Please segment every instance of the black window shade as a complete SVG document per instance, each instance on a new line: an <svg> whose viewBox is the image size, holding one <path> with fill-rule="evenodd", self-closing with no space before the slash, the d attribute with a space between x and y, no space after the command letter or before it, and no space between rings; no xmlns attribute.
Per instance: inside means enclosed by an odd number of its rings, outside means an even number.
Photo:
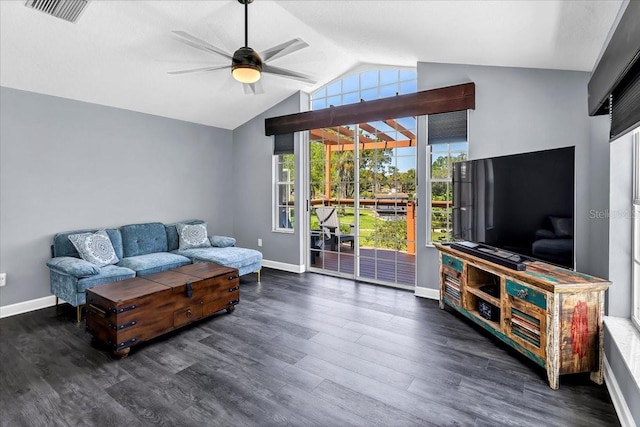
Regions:
<svg viewBox="0 0 640 427"><path fill-rule="evenodd" d="M274 148L273 155L290 154L294 154L294 133L287 133L285 134L276 134L274 137Z"/></svg>
<svg viewBox="0 0 640 427"><path fill-rule="evenodd" d="M435 114L428 115L428 145L447 143L467 142L467 110L459 111Z"/></svg>
<svg viewBox="0 0 640 427"><path fill-rule="evenodd" d="M623 80L612 94L610 101L611 122L610 139L614 140L640 124L640 60L636 60L634 65Z"/></svg>

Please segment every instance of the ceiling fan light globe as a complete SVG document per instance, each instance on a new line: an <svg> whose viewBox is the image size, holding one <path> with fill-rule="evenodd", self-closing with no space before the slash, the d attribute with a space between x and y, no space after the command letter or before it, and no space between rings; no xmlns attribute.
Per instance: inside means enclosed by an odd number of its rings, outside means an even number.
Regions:
<svg viewBox="0 0 640 427"><path fill-rule="evenodd" d="M232 75L237 82L246 83L255 83L260 79L261 75L260 71L253 68L243 67L238 67L232 70Z"/></svg>
<svg viewBox="0 0 640 427"><path fill-rule="evenodd" d="M232 60L232 76L238 81L244 83L254 83L260 79L262 70L262 61L258 53L249 47L242 47L234 53Z"/></svg>

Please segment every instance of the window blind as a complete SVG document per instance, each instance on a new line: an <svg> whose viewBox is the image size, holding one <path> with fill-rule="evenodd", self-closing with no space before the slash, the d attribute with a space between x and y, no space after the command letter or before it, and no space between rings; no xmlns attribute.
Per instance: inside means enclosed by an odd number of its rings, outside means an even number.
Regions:
<svg viewBox="0 0 640 427"><path fill-rule="evenodd" d="M467 110L434 114L428 115L428 144L431 145L437 144L463 142L467 141Z"/></svg>
<svg viewBox="0 0 640 427"><path fill-rule="evenodd" d="M294 133L287 133L285 134L278 134L274 135L274 148L273 153L274 155L289 154L294 154Z"/></svg>
<svg viewBox="0 0 640 427"><path fill-rule="evenodd" d="M613 140L631 130L640 124L640 61L638 59L623 81L616 89L611 96L610 101L611 123L610 139Z"/></svg>

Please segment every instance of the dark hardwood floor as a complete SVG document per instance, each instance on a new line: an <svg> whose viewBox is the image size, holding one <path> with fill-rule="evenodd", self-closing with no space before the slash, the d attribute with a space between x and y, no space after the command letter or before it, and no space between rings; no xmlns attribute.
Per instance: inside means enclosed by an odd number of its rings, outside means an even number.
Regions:
<svg viewBox="0 0 640 427"><path fill-rule="evenodd" d="M178 426L268 426L272 425L317 426L615 426L619 424L606 388L589 382L588 375L562 376L559 391L549 389L544 371L452 312L440 310L436 301L417 298L410 292L314 274L293 274L264 269L260 285L252 274L241 279L241 300L234 314L223 313L152 342L135 347L126 359L114 360L107 353L91 346L89 335L73 321L76 312L67 304L0 320L0 417L2 426L132 426L155 425Z"/></svg>

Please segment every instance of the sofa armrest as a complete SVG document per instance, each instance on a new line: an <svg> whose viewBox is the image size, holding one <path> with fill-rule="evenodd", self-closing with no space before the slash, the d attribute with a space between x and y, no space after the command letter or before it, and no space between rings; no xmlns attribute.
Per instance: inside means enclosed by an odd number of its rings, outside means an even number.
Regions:
<svg viewBox="0 0 640 427"><path fill-rule="evenodd" d="M46 264L50 269L79 278L91 276L99 274L100 270L98 266L82 259L73 257L56 257L49 260Z"/></svg>
<svg viewBox="0 0 640 427"><path fill-rule="evenodd" d="M236 243L236 239L231 237L223 236L218 236L212 235L214 236L208 236L208 238L210 242L213 247L222 247L220 248L236 246L235 245Z"/></svg>

